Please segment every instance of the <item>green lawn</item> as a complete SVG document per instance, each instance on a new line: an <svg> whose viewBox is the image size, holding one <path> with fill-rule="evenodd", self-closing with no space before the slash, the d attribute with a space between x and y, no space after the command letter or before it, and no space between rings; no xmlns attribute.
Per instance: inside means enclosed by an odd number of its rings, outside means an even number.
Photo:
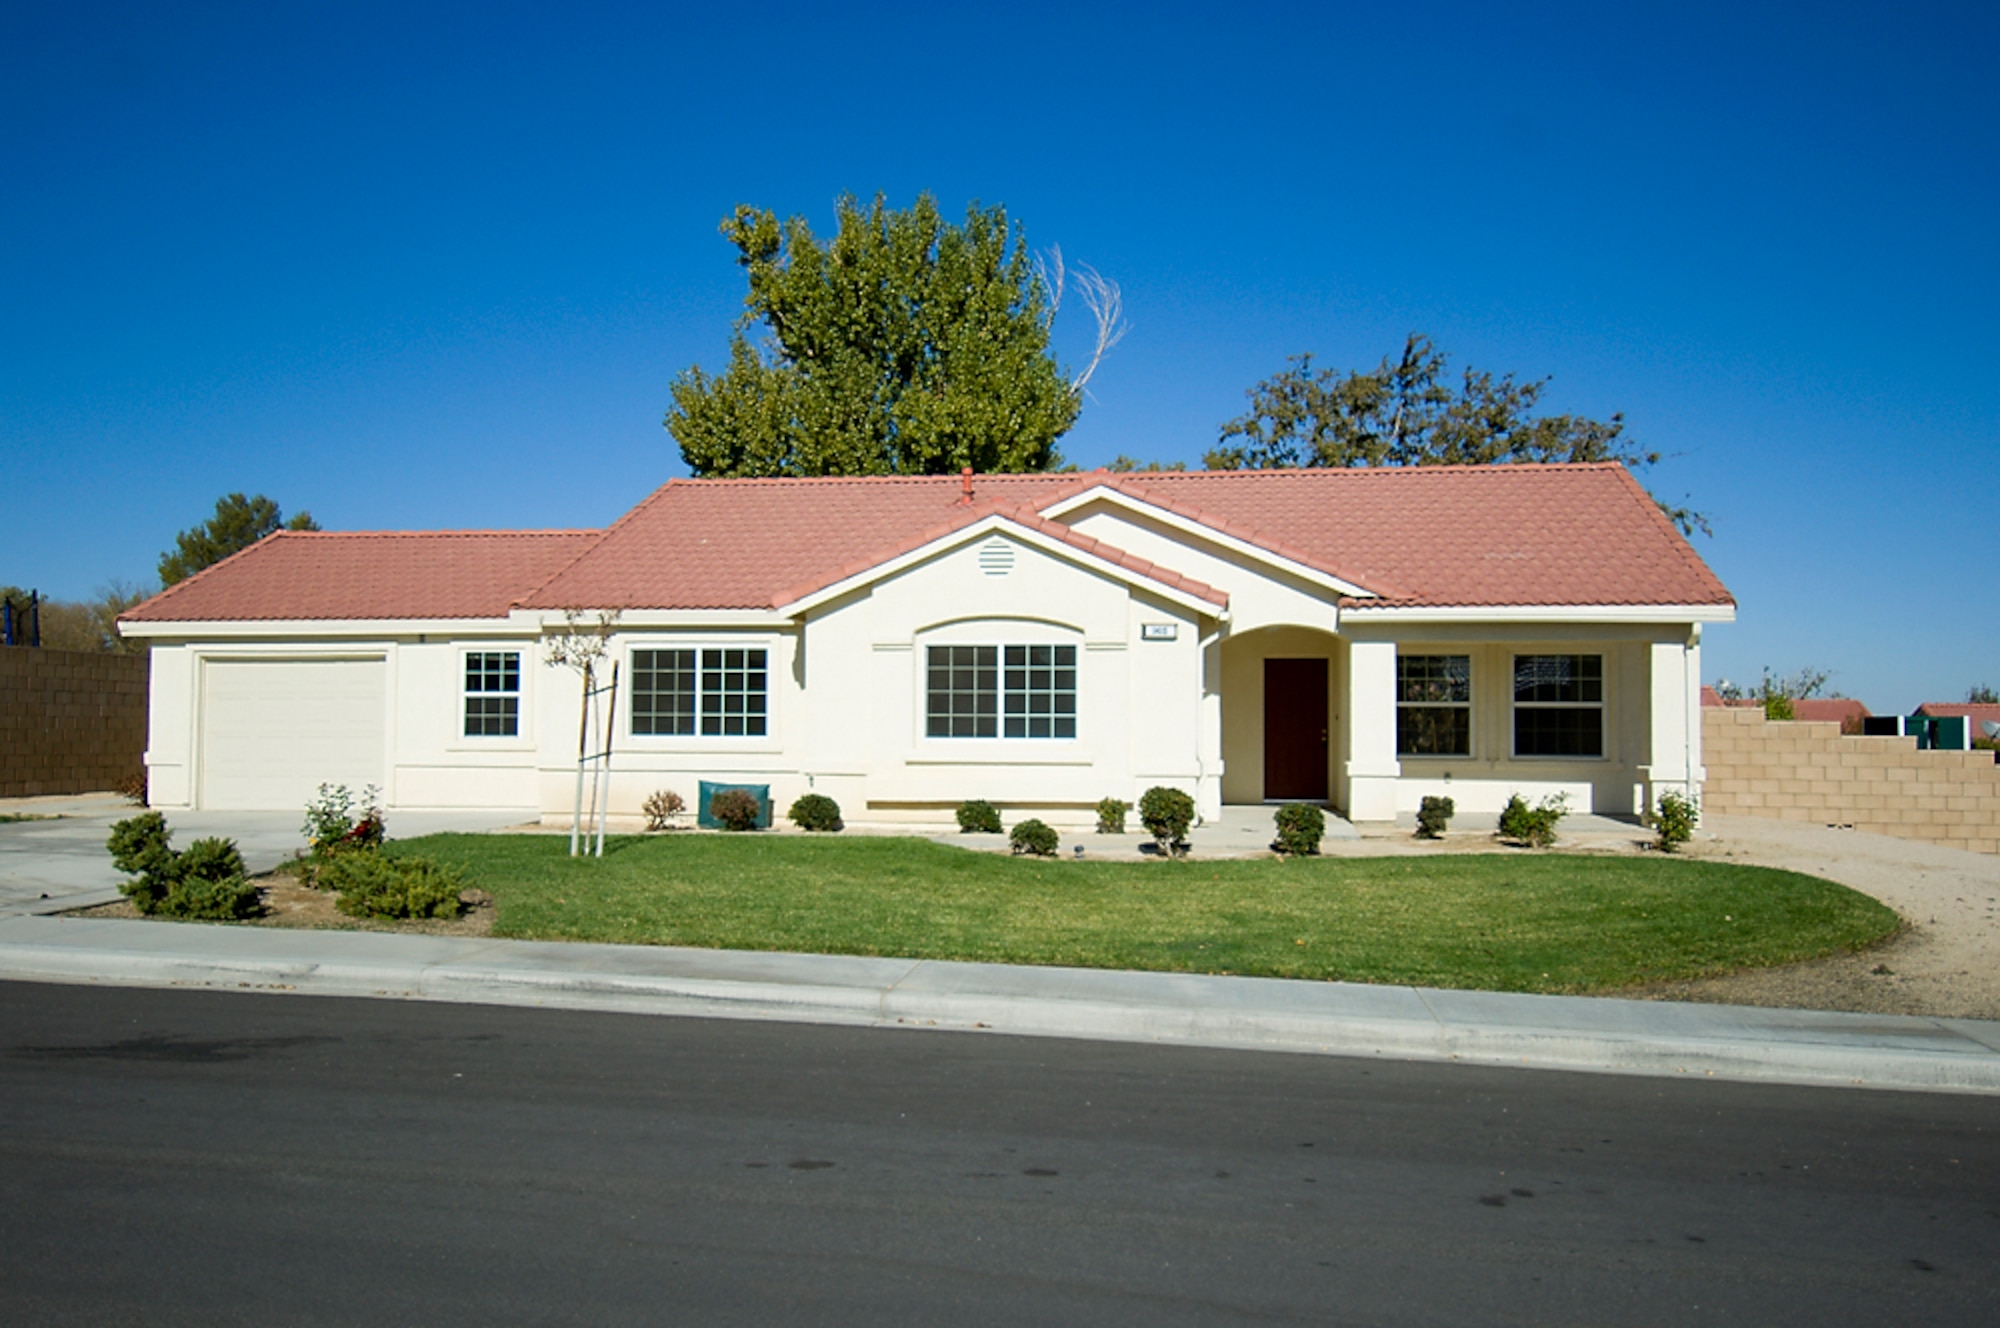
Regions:
<svg viewBox="0 0 2000 1328"><path fill-rule="evenodd" d="M1581 992L1779 964L1865 947L1899 929L1897 915L1876 901L1822 879L1772 869L1672 859L1515 852L1411 858L1147 862L1035 861L956 849L913 838L679 835L613 838L603 860L571 860L562 836L439 835L393 843L391 853L424 855L456 866L497 900L496 934L517 937L1289 977L1549 993Z"/></svg>

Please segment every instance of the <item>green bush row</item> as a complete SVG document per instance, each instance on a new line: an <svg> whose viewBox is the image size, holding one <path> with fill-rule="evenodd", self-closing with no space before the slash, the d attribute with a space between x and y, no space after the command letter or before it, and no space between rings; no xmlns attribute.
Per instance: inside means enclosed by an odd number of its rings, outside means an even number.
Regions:
<svg viewBox="0 0 2000 1328"><path fill-rule="evenodd" d="M121 885L120 890L143 914L200 920L235 920L255 916L262 910L257 889L248 881L244 863L233 841L217 838L200 839L179 853L171 847L170 832L161 813L151 811L115 824L106 843L117 869L135 878Z"/></svg>

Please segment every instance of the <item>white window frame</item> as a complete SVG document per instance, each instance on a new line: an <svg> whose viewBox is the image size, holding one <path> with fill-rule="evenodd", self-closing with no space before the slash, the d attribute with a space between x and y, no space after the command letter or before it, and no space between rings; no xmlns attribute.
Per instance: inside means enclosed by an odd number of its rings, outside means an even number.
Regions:
<svg viewBox="0 0 2000 1328"><path fill-rule="evenodd" d="M1521 651L1511 654L1507 685L1510 695L1509 724L1509 750L1516 761L1604 761L1609 759L1609 723L1607 654L1602 650L1552 650ZM1522 710L1560 711L1578 711L1595 710L1598 714L1598 751L1593 754L1523 753L1519 750L1519 728L1517 716ZM1523 701L1519 699L1519 672L1521 660L1540 658L1596 659L1597 663L1597 700Z"/></svg>
<svg viewBox="0 0 2000 1328"><path fill-rule="evenodd" d="M458 651L458 719L455 735L457 743L482 745L518 743L525 738L526 702L525 671L522 657L527 653L519 647L469 645ZM512 656L513 687L511 691L499 689L474 689L471 685L472 660L492 656ZM474 700L513 700L512 732L469 732Z"/></svg>
<svg viewBox="0 0 2000 1328"><path fill-rule="evenodd" d="M726 748L733 751L775 749L778 738L778 672L783 662L777 642L769 638L751 640L707 637L634 639L625 644L621 676L619 740L641 749L653 747L690 747ZM711 651L751 651L763 653L763 733L704 733L704 700L709 694L705 654ZM695 686L692 733L643 733L634 728L638 715L637 658L640 652L685 651L693 653Z"/></svg>
<svg viewBox="0 0 2000 1328"><path fill-rule="evenodd" d="M976 641L928 641L923 644L920 664L924 738L930 742L978 742L1073 743L1079 739L1081 725L1080 708L1081 642L1066 641L980 640ZM994 679L993 732L988 734L932 733L932 652L940 650L992 650ZM1008 675L1011 669L1030 675L1041 666L1053 675L1066 670L1071 675L1068 689L1056 688L1053 677L1047 691L1052 705L1046 716L1051 732L1044 734L1007 732L1016 715L1009 710L1009 700L1018 695L1024 706L1031 706L1037 691L1025 680L1019 689L1009 688ZM1051 651L1050 663L1037 667L1030 654L1018 664L1010 663L1009 652ZM1032 728L1037 715L1025 707L1018 715L1022 729ZM1056 707L1066 691L1070 707L1066 715ZM1054 731L1066 718L1072 731L1066 735ZM1054 652L1069 651L1069 662L1065 667ZM945 668L955 670L961 666L951 661Z"/></svg>

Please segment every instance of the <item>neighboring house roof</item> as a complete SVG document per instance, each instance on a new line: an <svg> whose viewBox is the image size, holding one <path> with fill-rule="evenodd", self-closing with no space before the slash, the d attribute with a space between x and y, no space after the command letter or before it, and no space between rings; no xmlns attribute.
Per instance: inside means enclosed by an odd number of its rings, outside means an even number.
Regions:
<svg viewBox="0 0 2000 1328"><path fill-rule="evenodd" d="M120 617L125 622L252 620L435 619L504 617L514 603L596 540L601 531L279 532L180 582Z"/></svg>
<svg viewBox="0 0 2000 1328"><path fill-rule="evenodd" d="M1703 686L1702 691L1702 705L1707 706L1719 706L1741 710L1747 706L1762 706L1763 702L1752 696L1739 696L1734 700L1726 700L1722 694L1710 686Z"/></svg>
<svg viewBox="0 0 2000 1328"><path fill-rule="evenodd" d="M1985 721L2000 722L2000 704L1980 703L1925 703L1917 707L1916 714L1935 717L1966 717L1972 721L1975 736L1984 736L1980 727Z"/></svg>
<svg viewBox="0 0 2000 1328"><path fill-rule="evenodd" d="M281 533L183 583L126 616L132 621L495 616L510 607L653 610L779 609L992 518L1062 543L1081 555L1217 605L1228 602L1223 591L1085 535L1044 514L1095 491L1108 491L1251 544L1373 594L1341 601L1349 607L1469 606L1728 605L1732 598L1621 464L1608 463L1355 470L980 475L967 502L962 476L673 480L603 532L481 532L341 535Z"/></svg>
<svg viewBox="0 0 2000 1328"><path fill-rule="evenodd" d="M1849 721L1869 717L1872 713L1861 701L1851 698L1797 698L1792 701L1793 718L1798 721L1845 723Z"/></svg>
<svg viewBox="0 0 2000 1328"><path fill-rule="evenodd" d="M1381 599L1348 599L1348 606L1428 606L1730 604L1734 600L1621 463L1230 472L1136 473L1111 477L1119 489L1374 591Z"/></svg>

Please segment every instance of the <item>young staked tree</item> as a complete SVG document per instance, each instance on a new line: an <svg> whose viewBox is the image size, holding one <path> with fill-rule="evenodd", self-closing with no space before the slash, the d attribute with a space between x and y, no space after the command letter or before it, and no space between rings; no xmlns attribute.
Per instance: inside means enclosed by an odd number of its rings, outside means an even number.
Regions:
<svg viewBox="0 0 2000 1328"><path fill-rule="evenodd" d="M301 512L286 521L276 503L261 494L246 498L241 492L228 494L217 501L214 515L206 522L177 534L175 548L162 553L157 567L162 586L170 586L247 547L278 530L319 530L308 512Z"/></svg>
<svg viewBox="0 0 2000 1328"><path fill-rule="evenodd" d="M1604 421L1571 415L1539 415L1536 408L1549 379L1525 381L1466 368L1456 383L1450 378L1448 357L1423 335L1411 334L1401 354L1368 371L1315 370L1311 354L1292 357L1286 370L1248 390L1251 410L1221 427L1218 445L1204 456L1209 469L1461 465L1515 462L1620 462L1637 470L1658 462L1660 454L1637 448L1624 438L1621 414ZM1709 528L1702 514L1661 502L1662 509L1685 533Z"/></svg>
<svg viewBox="0 0 2000 1328"><path fill-rule="evenodd" d="M749 277L745 311L732 337L728 369L714 375L694 366L676 378L665 423L694 474L705 476L921 474L1047 470L1059 464L1055 443L1078 416L1084 382L1121 333L1117 286L1080 267L1074 285L1099 324L1096 347L1084 372L1067 377L1050 350L1050 325L1064 292L1062 261L1036 262L1002 208L969 207L962 225L947 223L927 193L905 212L888 208L879 194L867 209L850 196L839 199L837 235L823 243L803 220L743 205L720 226ZM750 338L758 326L768 334L758 346Z"/></svg>

